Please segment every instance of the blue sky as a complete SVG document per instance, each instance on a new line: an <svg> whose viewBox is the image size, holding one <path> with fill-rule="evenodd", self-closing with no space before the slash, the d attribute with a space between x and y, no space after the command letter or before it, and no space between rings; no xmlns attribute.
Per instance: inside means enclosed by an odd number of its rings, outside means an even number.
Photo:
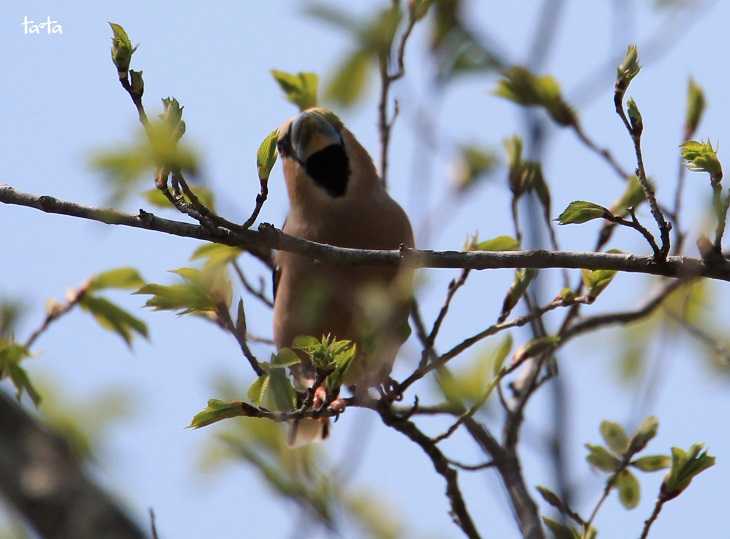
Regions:
<svg viewBox="0 0 730 539"><path fill-rule="evenodd" d="M102 180L87 164L91 151L130 141L137 126L134 110L118 84L109 56L109 21L121 22L139 48L132 65L144 70L147 112L159 111L159 97L176 96L185 107L187 137L204 155L204 175L217 195L219 211L236 220L248 215L256 194L255 151L262 138L296 110L281 97L268 69L313 70L326 77L351 45L347 36L301 14L307 2L285 1L227 3L165 2L83 3L11 0L0 5L0 42L5 82L2 101L0 180L20 190L98 205L105 197ZM100 329L82 312L74 312L42 337L28 366L32 376L53 380L69 399L80 402L104 388L121 387L135 403L136 415L113 429L94 473L144 523L148 506L155 508L162 537L289 537L296 513L278 502L246 467L229 468L225 475L205 476L198 468L200 452L213 430L186 431L189 420L214 394L212 380L223 373L247 388L252 376L232 340L196 319L142 311L143 297L117 294L114 298L144 318L151 327L151 342L137 342L131 354L117 337ZM643 113L645 158L661 200L672 201L687 78L691 75L705 88L710 107L697 136L722 142L727 139L727 77L723 65L730 5L716 1L696 25L685 12L668 24L669 13L652 9L649 1L614 2L633 6L635 18L612 19L612 1L568 2L546 70L559 78L569 101L579 84L598 69L604 91L579 110L588 134L613 151L625 167L633 166L631 144L611 105L614 66L607 59L621 54L630 40L641 44L659 33L667 53L647 63L630 88ZM719 462L662 514L653 533L658 537L708 536L725 527L724 509L730 438L722 426L729 404L727 378L710 369L697 347L676 331L668 332L649 357L664 374L650 407L637 411L635 389L617 382L615 333L606 331L568 345L561 354L561 374L569 394L570 475L581 488L584 512L600 494L602 476L591 473L583 460L585 442L599 442L597 426L604 417L634 425L637 419L654 412L660 419L660 431L650 448L652 454L703 440ZM520 110L490 94L495 78L487 76L465 78L435 95L424 27L417 30L407 52L407 78L394 88L401 107L391 150L391 190L418 227L449 193L448 174L455 145L466 141L494 145L522 128ZM20 296L31 308L20 331L23 336L38 324L46 298L57 297L95 272L124 265L136 266L150 282L168 282L168 270L185 265L197 242L137 230L117 228L10 206L0 207L2 237L0 296ZM353 482L373 489L402 513L412 537L459 537L448 517L443 484L419 449L396 433L376 424L369 432L366 457ZM555 213L576 198L610 205L623 187L604 162L580 145L570 132L554 132L543 168L552 188ZM435 213L433 234L418 242L422 248L458 248L477 229L484 238L511 233L506 182L502 170L458 209ZM504 270L476 273L456 302L438 341L442 349L488 324L497 314L512 272ZM470 24L500 44L514 61L524 61L541 1L498 2L468 1ZM492 471L460 475L473 516L486 537L517 537L506 499ZM611 497L596 521L602 537L638 536L662 477L642 476L642 504L628 513ZM366 100L352 110L337 111L376 159L379 154L376 121L377 93L373 84ZM637 305L645 295L645 276L618 275L608 295L586 310L592 313ZM338 460L370 417L354 411L340 420L325 450ZM543 448L526 439L521 449L529 485L554 484ZM691 173L687 181L687 222L696 235L709 194L706 178ZM422 305L429 319L433 318L453 271L423 271ZM279 224L287 211L280 168L275 167L261 220ZM599 225L560 228L562 247L571 250L589 249ZM549 401L543 394L529 404L527 426L536 433L550 427ZM23 16L38 20L51 16L63 25L63 35L22 35ZM458 436L444 447L464 461L478 461L478 451L465 436ZM727 320L727 286L713 283L709 309L722 321ZM270 334L270 313L250 302L249 323L256 334ZM427 147L416 131L423 120L432 122L442 143L436 151ZM646 254L646 248L635 234L618 234L611 246ZM418 349L409 343L397 374L404 374ZM376 2L348 1L355 13L366 13ZM132 213L145 203L135 198L124 205ZM415 393L431 396L431 385L424 381ZM514 332L516 340L528 339L528 330Z"/></svg>

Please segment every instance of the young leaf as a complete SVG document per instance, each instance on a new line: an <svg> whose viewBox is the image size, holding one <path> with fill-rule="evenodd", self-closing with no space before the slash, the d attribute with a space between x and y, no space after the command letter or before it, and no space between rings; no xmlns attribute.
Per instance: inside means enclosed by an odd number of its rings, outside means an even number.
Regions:
<svg viewBox="0 0 730 539"><path fill-rule="evenodd" d="M633 98L630 98L627 103L627 107L629 120L633 135L640 135L643 130L643 120L638 106Z"/></svg>
<svg viewBox="0 0 730 539"><path fill-rule="evenodd" d="M624 59L617 69L616 92L619 96L619 100L622 98L631 81L640 71L640 66L638 60L638 49L634 44L628 46Z"/></svg>
<svg viewBox="0 0 730 539"><path fill-rule="evenodd" d="M691 77L688 82L687 101L687 109L686 109L684 138L689 139L693 136L702 118L706 106L706 102L703 90Z"/></svg>
<svg viewBox="0 0 730 539"><path fill-rule="evenodd" d="M520 249L520 245L518 241L510 236L502 235L503 236L498 236L489 240L482 241L475 244L472 250L481 251L515 251Z"/></svg>
<svg viewBox="0 0 730 539"><path fill-rule="evenodd" d="M632 175L627 183L627 187L621 196L612 206L609 213L622 217L628 214L628 208L637 208L646 198L645 193L638 178L634 175Z"/></svg>
<svg viewBox="0 0 730 539"><path fill-rule="evenodd" d="M214 243L200 245L194 252L189 259L194 260L205 259L205 266L215 266L224 265L234 261L240 256L243 250L237 247Z"/></svg>
<svg viewBox="0 0 730 539"><path fill-rule="evenodd" d="M672 460L671 457L664 455L651 455L649 456L641 457L631 462L631 466L645 472L652 472L671 467Z"/></svg>
<svg viewBox="0 0 730 539"><path fill-rule="evenodd" d="M257 378L248 389L247 396L248 400L252 402L256 406L261 406L267 391L270 379L268 374L263 374Z"/></svg>
<svg viewBox="0 0 730 539"><path fill-rule="evenodd" d="M620 468L621 462L618 458L613 455L605 448L599 445L585 444L585 446L589 451L589 452L585 459L593 466L604 472L614 472Z"/></svg>
<svg viewBox="0 0 730 539"><path fill-rule="evenodd" d="M600 432L604 440L610 449L617 455L622 455L629 448L629 440L623 428L617 423L605 420L600 423Z"/></svg>
<svg viewBox="0 0 730 539"><path fill-rule="evenodd" d="M603 218L611 218L612 216L608 209L594 203L586 201L573 201L568 206L560 215L557 219L560 225L573 224L581 224L594 219Z"/></svg>
<svg viewBox="0 0 730 539"><path fill-rule="evenodd" d="M594 270L582 269L581 272L583 283L587 290L587 295L594 301L600 294L610 283L615 276L617 272L616 270Z"/></svg>
<svg viewBox="0 0 730 539"><path fill-rule="evenodd" d="M227 402L215 399L210 399L205 409L194 416L188 428L201 428L224 419L244 415L243 410L245 403L237 402Z"/></svg>
<svg viewBox="0 0 730 539"><path fill-rule="evenodd" d="M543 499L550 505L556 508L562 513L564 510L564 506L560 498L556 493L544 486L538 485L536 488Z"/></svg>
<svg viewBox="0 0 730 539"><path fill-rule="evenodd" d="M513 343L512 335L509 332L503 339L499 346L494 350L492 359L493 365L492 371L495 378L499 373L506 358L510 353Z"/></svg>
<svg viewBox="0 0 730 539"><path fill-rule="evenodd" d="M132 340L135 333L145 338L148 338L148 332L146 324L115 304L104 298L85 293L79 304L82 309L90 313L97 321L101 326L112 331L120 336L128 346L131 346Z"/></svg>
<svg viewBox="0 0 730 539"><path fill-rule="evenodd" d="M576 530L548 517L543 516L542 519L545 524L552 534L553 539L581 539L581 534Z"/></svg>
<svg viewBox="0 0 730 539"><path fill-rule="evenodd" d="M298 106L301 111L317 106L317 99L318 77L316 73L306 72L290 73L283 71L272 69L271 73L274 78L286 96L287 100Z"/></svg>
<svg viewBox="0 0 730 539"><path fill-rule="evenodd" d="M690 447L688 453L677 447L672 447L672 464L670 472L664 478L661 489L662 494L669 500L677 496L688 487L694 477L715 464L715 457L711 456L703 449L703 444L695 444Z"/></svg>
<svg viewBox="0 0 730 539"><path fill-rule="evenodd" d="M481 179L485 177L494 171L498 164L498 157L491 149L472 144L460 146L460 151L454 166L452 174L453 178L453 182L458 192L463 193L473 186Z"/></svg>
<svg viewBox="0 0 730 539"><path fill-rule="evenodd" d="M360 99L365 90L372 71L373 62L369 51L357 50L344 59L336 71L334 77L327 86L326 94L328 98L341 106L346 107L351 106Z"/></svg>
<svg viewBox="0 0 730 539"><path fill-rule="evenodd" d="M545 108L556 123L563 126L574 125L577 121L575 113L563 99L559 85L553 77L546 75L537 77L524 67L516 66L503 71L504 78L499 81L494 94L524 106L539 106Z"/></svg>
<svg viewBox="0 0 730 539"><path fill-rule="evenodd" d="M301 361L300 357L292 350L288 348L282 348L272 357L271 364L271 368L283 368L292 366L300 363Z"/></svg>
<svg viewBox="0 0 730 539"><path fill-rule="evenodd" d="M25 391L33 401L36 407L40 401L40 396L32 384L26 372L19 364L24 359L31 356L29 349L19 344L13 342L0 339L0 379L9 377L16 389L16 396L19 400Z"/></svg>
<svg viewBox="0 0 730 539"><path fill-rule="evenodd" d="M127 267L128 268L119 268L101 273L96 275L91 279L87 288L87 293L95 292L106 289L131 289L138 288L144 284L144 280L136 269Z"/></svg>
<svg viewBox="0 0 730 539"><path fill-rule="evenodd" d="M182 268L173 272L183 278L183 283L170 285L148 284L139 289L135 294L152 295L144 305L155 310L168 310L179 311L184 314L215 311L221 305L228 307L231 301L232 287L224 266L207 266L200 270L193 268Z"/></svg>
<svg viewBox="0 0 730 539"><path fill-rule="evenodd" d="M705 142L701 142L690 140L681 145L681 155L688 169L692 171L706 172L710 175L712 183L719 183L723 176L722 167L717 155L716 151L712 146L709 140Z"/></svg>
<svg viewBox="0 0 730 539"><path fill-rule="evenodd" d="M534 357L555 347L560 341L560 336L546 336L532 339L518 349L515 353L511 363L515 364L521 362L530 357Z"/></svg>
<svg viewBox="0 0 730 539"><path fill-rule="evenodd" d="M17 400L20 400L24 392L28 394L35 406L38 406L41 400L41 397L31 382L25 370L19 365L16 363L8 366L8 374L16 389L16 396Z"/></svg>
<svg viewBox="0 0 730 539"><path fill-rule="evenodd" d="M503 301L502 308L498 321L500 323L504 321L519 301L527 289L530 284L537 274L537 269L520 269L516 270L514 280Z"/></svg>
<svg viewBox="0 0 730 539"><path fill-rule="evenodd" d="M257 168L259 180L263 183L267 181L277 158L277 152L278 130L276 129L268 134L262 142L257 150L256 159Z"/></svg>
<svg viewBox="0 0 730 539"><path fill-rule="evenodd" d="M271 369L269 373L269 379L268 390L264 396L263 404L266 408L276 411L288 411L293 409L296 405L296 393L288 376L284 369Z"/></svg>
<svg viewBox="0 0 730 539"><path fill-rule="evenodd" d="M653 416L649 416L640 424L636 432L631 439L630 444L629 453L634 454L644 449L650 440L656 436L658 429L658 419Z"/></svg>
<svg viewBox="0 0 730 539"><path fill-rule="evenodd" d="M615 485L618 491L619 498L623 506L627 509L634 509L640 503L640 488L639 483L635 476L628 470L625 469L618 473L615 481Z"/></svg>
<svg viewBox="0 0 730 539"><path fill-rule="evenodd" d="M113 62L117 68L120 78L126 78L129 68L132 54L136 51L137 47L133 47L127 33L121 25L114 23L108 22L113 32L111 54Z"/></svg>

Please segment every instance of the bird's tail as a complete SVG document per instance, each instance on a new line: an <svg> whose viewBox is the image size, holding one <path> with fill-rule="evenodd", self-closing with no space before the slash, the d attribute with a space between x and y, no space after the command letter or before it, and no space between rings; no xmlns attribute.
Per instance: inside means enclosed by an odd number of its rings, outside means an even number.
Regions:
<svg viewBox="0 0 730 539"><path fill-rule="evenodd" d="M324 417L320 418L306 418L293 420L289 424L289 428L288 443L290 447L294 448L325 440L329 436L330 424L329 418Z"/></svg>

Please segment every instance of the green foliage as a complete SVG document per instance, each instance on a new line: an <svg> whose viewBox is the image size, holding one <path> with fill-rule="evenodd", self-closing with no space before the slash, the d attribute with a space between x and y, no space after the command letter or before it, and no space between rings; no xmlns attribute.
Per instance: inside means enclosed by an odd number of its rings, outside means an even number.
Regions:
<svg viewBox="0 0 730 539"><path fill-rule="evenodd" d="M453 180L458 192L463 193L494 171L499 163L498 158L492 150L473 144L468 145L462 145L459 149L458 157L453 170Z"/></svg>
<svg viewBox="0 0 730 539"><path fill-rule="evenodd" d="M670 457L665 455L649 455L637 459L631 462L631 466L632 466L644 472L651 472L656 471L670 467L672 462Z"/></svg>
<svg viewBox="0 0 730 539"><path fill-rule="evenodd" d="M595 300L611 282L615 276L617 272L616 270L607 270L603 269L599 270L592 270L582 269L581 272L583 283L587 290L587 294L591 301ZM621 251L612 248L609 253L621 253Z"/></svg>
<svg viewBox="0 0 730 539"><path fill-rule="evenodd" d="M257 169L259 180L263 183L268 181L271 171L277 159L277 152L278 130L275 129L264 138L257 151L256 158Z"/></svg>
<svg viewBox="0 0 730 539"><path fill-rule="evenodd" d="M90 293L108 289L133 289L138 288L145 283L138 271L130 267L124 267L111 270L98 274L91 278L85 292Z"/></svg>
<svg viewBox="0 0 730 539"><path fill-rule="evenodd" d="M494 94L524 106L535 106L543 108L547 111L556 123L563 126L575 125L577 121L575 113L563 99L558 82L550 75L536 76L524 67L516 66L503 71L504 78L499 81Z"/></svg>
<svg viewBox="0 0 730 539"><path fill-rule="evenodd" d="M630 98L627 103L628 116L633 135L640 135L643 130L643 120L638 106L633 98Z"/></svg>
<svg viewBox="0 0 730 539"><path fill-rule="evenodd" d="M616 92L620 101L633 78L640 72L640 66L638 60L638 49L634 44L628 46L624 59L617 69L616 88Z"/></svg>
<svg viewBox="0 0 730 539"><path fill-rule="evenodd" d="M626 185L626 188L619 199L615 202L609 210L611 214L622 217L627 216L629 208L637 208L646 199L646 195L638 178L634 175L632 175Z"/></svg>
<svg viewBox="0 0 730 539"><path fill-rule="evenodd" d="M471 241L468 246L470 251L488 251L492 252L505 251L515 251L520 249L520 243L512 237L507 235L503 235L484 241Z"/></svg>
<svg viewBox="0 0 730 539"><path fill-rule="evenodd" d="M542 519L544 523L550 532L553 539L595 539L597 533L595 529L591 527L589 531L585 535L580 531L572 527L564 525L557 521L548 517L543 516Z"/></svg>
<svg viewBox="0 0 730 539"><path fill-rule="evenodd" d="M620 501L625 508L629 510L633 509L638 506L640 499L640 488L639 483L635 476L627 469L623 469L616 475L615 484L618 491Z"/></svg>
<svg viewBox="0 0 730 539"><path fill-rule="evenodd" d="M241 248L215 243L206 243L195 249L191 256L191 260L205 260L205 266L218 266L225 265L234 261L244 252Z"/></svg>
<svg viewBox="0 0 730 539"><path fill-rule="evenodd" d="M133 47L127 33L121 25L114 23L108 22L113 32L111 53L111 57L114 64L117 68L120 78L126 78L132 56L138 46Z"/></svg>
<svg viewBox="0 0 730 539"><path fill-rule="evenodd" d="M226 402L215 399L209 399L205 409L194 416L188 428L201 428L227 418L237 417L243 415L242 402Z"/></svg>
<svg viewBox="0 0 730 539"><path fill-rule="evenodd" d="M317 106L318 79L319 80L317 73L307 72L289 73L284 71L272 69L271 73L288 100L295 105L302 111Z"/></svg>
<svg viewBox="0 0 730 539"><path fill-rule="evenodd" d="M336 392L342 384L353 361L357 355L357 346L354 342L347 340L337 340L329 335L325 335L319 340L310 336L301 336L294 339L293 348L302 352L313 364L319 374L328 373L326 379L326 389L330 392Z"/></svg>
<svg viewBox="0 0 730 539"><path fill-rule="evenodd" d="M712 183L719 183L722 179L723 174L721 164L717 156L716 150L712 146L709 140L705 142L701 142L693 140L690 140L681 145L681 155L688 169L692 171L705 172L710 175Z"/></svg>
<svg viewBox="0 0 730 539"><path fill-rule="evenodd" d="M621 467L621 461L604 447L599 445L585 444L585 446L589 452L586 459L591 465L600 470L606 472L615 472Z"/></svg>
<svg viewBox="0 0 730 539"><path fill-rule="evenodd" d="M514 364L524 361L529 358L537 356L552 349L560 343L560 336L545 336L532 339L517 349L513 357L512 362Z"/></svg>
<svg viewBox="0 0 730 539"><path fill-rule="evenodd" d="M649 416L640 424L630 441L629 448L629 453L634 454L640 452L645 448L649 441L653 439L656 435L658 430L658 419L653 416Z"/></svg>
<svg viewBox="0 0 730 539"><path fill-rule="evenodd" d="M110 301L104 298L86 293L79 302L80 307L85 311L89 312L102 327L115 333L121 337L129 347L131 345L135 333L143 337L148 338L148 332L146 324L132 315L128 312Z"/></svg>
<svg viewBox="0 0 730 539"><path fill-rule="evenodd" d="M212 313L222 307L229 308L232 295L232 286L227 274L225 267L218 265L208 265L201 270L193 268L183 268L172 271L183 279L181 283L171 285L147 284L135 292L135 294L150 295L145 305L155 310L165 310L180 311L179 314L202 313Z"/></svg>
<svg viewBox="0 0 730 539"><path fill-rule="evenodd" d="M503 301L501 312L497 322L503 322L517 304L526 291L529 285L538 273L536 269L516 269L514 280Z"/></svg>
<svg viewBox="0 0 730 539"><path fill-rule="evenodd" d="M578 200L570 203L557 219L558 223L562 225L571 224L581 224L594 219L603 218L609 219L612 216L609 210L597 204L591 202Z"/></svg>
<svg viewBox="0 0 730 539"><path fill-rule="evenodd" d="M671 499L682 493L689 485L694 477L715 464L715 457L711 456L704 450L702 444L693 444L687 452L677 447L671 447L672 459L671 470L664 479L661 488L662 495L667 499Z"/></svg>
<svg viewBox="0 0 730 539"><path fill-rule="evenodd" d="M703 116L706 106L706 101L703 89L691 77L688 82L687 97L687 105L685 119L685 139L691 138L696 131Z"/></svg>
<svg viewBox="0 0 730 539"><path fill-rule="evenodd" d="M344 107L348 107L353 105L363 97L364 93L372 74L372 59L370 55L367 51L357 50L342 59L327 87L326 92L327 98Z"/></svg>
<svg viewBox="0 0 730 539"><path fill-rule="evenodd" d="M174 209L174 207L167 197L158 188L153 188L142 193L142 196L153 206L161 208ZM199 201L207 208L213 210L215 209L214 196L211 190L206 187L194 185L196 186L190 186L190 190L195 194ZM186 195L183 192L183 197L189 202Z"/></svg>
<svg viewBox="0 0 730 539"><path fill-rule="evenodd" d="M22 360L31 356L30 351L22 345L8 340L0 339L0 380L8 377L16 388L16 398L19 400L25 392L31 399L35 405L39 404L41 397L31 382L26 372L19 364Z"/></svg>
<svg viewBox="0 0 730 539"><path fill-rule="evenodd" d="M599 430L605 442L612 451L617 454L622 454L629 448L629 439L624 430L618 423L605 420L600 423Z"/></svg>

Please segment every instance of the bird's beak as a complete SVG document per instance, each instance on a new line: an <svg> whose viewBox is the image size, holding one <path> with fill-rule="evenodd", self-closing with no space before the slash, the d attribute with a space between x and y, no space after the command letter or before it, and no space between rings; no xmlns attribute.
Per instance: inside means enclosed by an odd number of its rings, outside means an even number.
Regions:
<svg viewBox="0 0 730 539"><path fill-rule="evenodd" d="M339 131L324 114L316 110L310 110L300 113L290 124L287 132L279 141L279 151L283 157L290 157L301 164L305 163L310 156L330 146L336 145L343 146L342 136Z"/></svg>

